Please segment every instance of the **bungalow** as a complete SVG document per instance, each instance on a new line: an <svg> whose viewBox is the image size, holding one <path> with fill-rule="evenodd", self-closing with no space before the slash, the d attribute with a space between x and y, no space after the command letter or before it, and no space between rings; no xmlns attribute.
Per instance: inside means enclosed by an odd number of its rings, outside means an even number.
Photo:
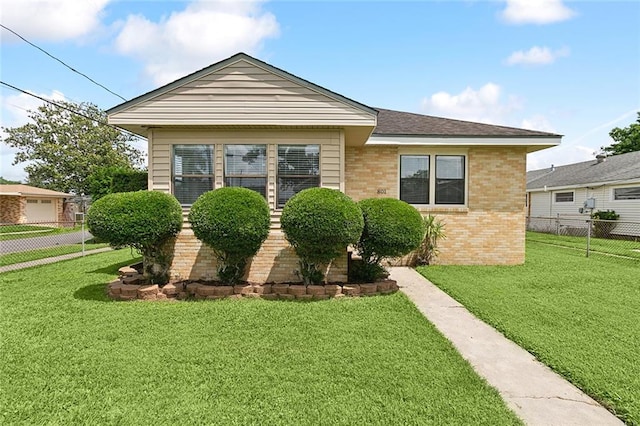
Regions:
<svg viewBox="0 0 640 426"><path fill-rule="evenodd" d="M395 197L411 203L424 214L434 214L446 223L447 239L442 242L439 262L445 264L521 264L524 260L525 216L525 154L559 144L562 136L549 133L447 119L370 107L314 84L245 54L240 53L108 110L109 123L146 137L149 145L149 188L174 194L186 210L202 192L225 186L242 186L257 190L267 199L272 215L272 232L251 265L248 278L255 281L294 281L297 261L279 228L281 210L287 200L302 189L319 186L341 190L355 200L373 197ZM213 254L197 240L187 225L176 240L172 275L184 278L211 278ZM328 277L337 281L346 279L346 255L334 263Z"/></svg>
<svg viewBox="0 0 640 426"><path fill-rule="evenodd" d="M0 223L7 224L38 223L52 223L65 221L65 201L73 196L66 193L20 184L2 184L0 187Z"/></svg>
<svg viewBox="0 0 640 426"><path fill-rule="evenodd" d="M595 160L531 171L527 173L527 215L531 218L546 218L560 216L586 219L592 211L603 210L613 210L620 215L619 222L640 222L640 152L632 152L613 156L598 155ZM534 230L543 230L547 222L532 219L530 227ZM639 235L639 227L635 227L635 231L627 230L625 234ZM619 225L617 231L623 231L623 227ZM581 221L581 226L586 227L586 222Z"/></svg>

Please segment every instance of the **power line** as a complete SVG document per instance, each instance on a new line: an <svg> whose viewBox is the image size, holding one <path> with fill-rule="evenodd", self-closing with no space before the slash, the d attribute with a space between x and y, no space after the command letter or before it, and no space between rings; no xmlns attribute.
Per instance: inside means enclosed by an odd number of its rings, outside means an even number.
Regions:
<svg viewBox="0 0 640 426"><path fill-rule="evenodd" d="M0 24L0 27L10 32L18 37L30 45L39 50L51 58L57 61L69 69L73 72L78 74L87 79L96 85L102 88L112 94L118 97L124 101L127 101L127 99L116 93L111 90L103 85L94 80L90 77L83 73L78 71L60 59L51 54L42 48L36 45L25 38L13 30L9 28L2 24Z"/></svg>
<svg viewBox="0 0 640 426"><path fill-rule="evenodd" d="M110 127L119 131L135 137L142 140L141 136L129 131L99 120L84 114L57 102L53 101L19 88L10 84L0 80L0 84L19 92L28 95L55 106L77 115L101 125Z"/></svg>

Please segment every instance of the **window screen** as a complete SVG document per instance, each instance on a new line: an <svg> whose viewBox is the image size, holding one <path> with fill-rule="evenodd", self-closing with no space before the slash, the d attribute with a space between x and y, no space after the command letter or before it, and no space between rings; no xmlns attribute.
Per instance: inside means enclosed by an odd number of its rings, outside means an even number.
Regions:
<svg viewBox="0 0 640 426"><path fill-rule="evenodd" d="M225 186L235 186L248 188L258 192L266 198L267 172L267 150L266 145L225 145L224 150L224 160Z"/></svg>
<svg viewBox="0 0 640 426"><path fill-rule="evenodd" d="M430 157L427 155L402 155L400 158L400 199L411 204L429 204L429 165Z"/></svg>
<svg viewBox="0 0 640 426"><path fill-rule="evenodd" d="M319 145L278 145L278 160L277 183L278 187L277 198L277 207L282 208L291 197L304 189L320 186L320 182Z"/></svg>
<svg viewBox="0 0 640 426"><path fill-rule="evenodd" d="M640 200L640 187L630 187L626 188L614 188L614 200Z"/></svg>
<svg viewBox="0 0 640 426"><path fill-rule="evenodd" d="M574 192L559 192L555 193L555 202L559 203L562 202L573 202L574 200Z"/></svg>
<svg viewBox="0 0 640 426"><path fill-rule="evenodd" d="M173 193L181 204L186 205L190 205L203 193L213 189L214 172L213 153L213 145L174 145L173 166Z"/></svg>
<svg viewBox="0 0 640 426"><path fill-rule="evenodd" d="M457 155L437 155L435 167L435 204L465 204L465 157Z"/></svg>

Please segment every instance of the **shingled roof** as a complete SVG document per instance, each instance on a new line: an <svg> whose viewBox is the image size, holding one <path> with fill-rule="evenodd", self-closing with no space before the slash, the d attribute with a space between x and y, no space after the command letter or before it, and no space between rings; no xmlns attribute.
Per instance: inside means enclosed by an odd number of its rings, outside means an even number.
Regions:
<svg viewBox="0 0 640 426"><path fill-rule="evenodd" d="M610 156L600 163L597 159L578 163L527 172L527 190L541 189L545 187L552 188L557 188L573 186L585 186L596 183L623 182L637 179L640 182L640 151L620 155Z"/></svg>
<svg viewBox="0 0 640 426"><path fill-rule="evenodd" d="M23 184L0 184L0 195L34 196L50 197L54 197L65 198L70 197L73 195L62 192L55 191L47 189L35 187Z"/></svg>
<svg viewBox="0 0 640 426"><path fill-rule="evenodd" d="M374 108L379 111L377 118L377 125L372 135L417 136L456 137L559 137L562 135L545 132L472 122L431 116L385 109Z"/></svg>

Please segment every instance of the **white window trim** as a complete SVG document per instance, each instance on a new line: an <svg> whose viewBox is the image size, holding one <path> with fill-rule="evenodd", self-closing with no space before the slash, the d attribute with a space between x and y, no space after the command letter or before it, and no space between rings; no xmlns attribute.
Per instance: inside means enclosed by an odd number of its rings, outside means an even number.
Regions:
<svg viewBox="0 0 640 426"><path fill-rule="evenodd" d="M419 209L453 209L468 208L469 192L469 157L467 149L459 149L431 150L424 147L403 147L398 149L397 158L397 176L396 189L398 196L398 200L400 197L401 155L418 155L429 156L429 204L410 204ZM447 156L445 155L464 156L465 190L464 204L435 204L436 179L435 177L436 169L436 156Z"/></svg>
<svg viewBox="0 0 640 426"><path fill-rule="evenodd" d="M558 191L554 191L552 196L553 204L569 205L574 204L576 199L576 195L574 190L560 190ZM572 193L573 195L573 200L571 201L556 201L556 195L560 193Z"/></svg>
<svg viewBox="0 0 640 426"><path fill-rule="evenodd" d="M322 143L314 143L295 141L284 141L278 143L268 144L274 146L274 173L273 178L275 186L274 191L273 210L276 212L281 212L284 207L278 207L278 195L279 190L278 185L278 147L288 145L318 145L318 152L319 182L318 187L323 187L323 150ZM267 160L269 163L269 148L267 148ZM269 173L269 168L266 172Z"/></svg>
<svg viewBox="0 0 640 426"><path fill-rule="evenodd" d="M183 142L170 144L170 180L169 184L170 194L175 197L175 146L196 145L203 145L212 146L212 160L213 162L212 167L213 175L202 175L205 176L211 176L213 181L213 187L209 190L212 190L216 188L217 154L219 150L218 145L220 145L209 141L187 141ZM181 207L190 209L193 204L184 204L180 203Z"/></svg>

